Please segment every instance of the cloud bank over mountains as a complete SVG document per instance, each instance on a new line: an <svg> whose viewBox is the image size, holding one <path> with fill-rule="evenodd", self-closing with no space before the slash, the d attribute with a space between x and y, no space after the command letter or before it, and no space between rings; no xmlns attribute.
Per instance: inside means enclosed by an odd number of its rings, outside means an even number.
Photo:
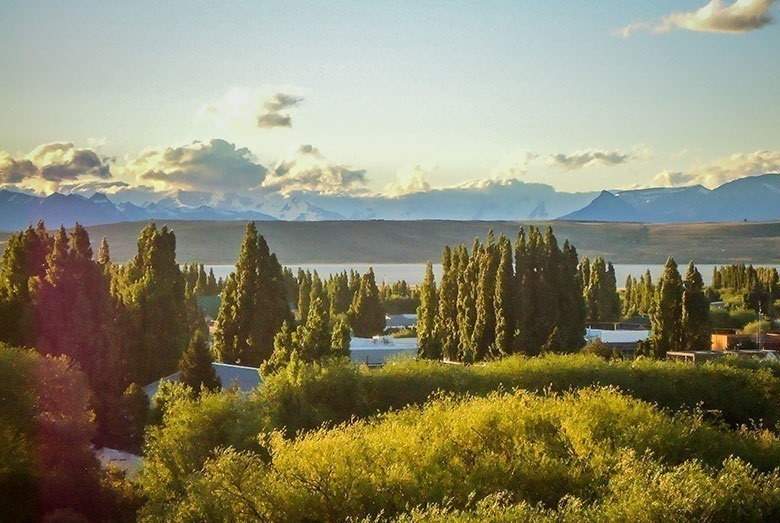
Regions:
<svg viewBox="0 0 780 523"><path fill-rule="evenodd" d="M709 163L695 164L687 172L671 171L664 171L655 176L647 186L651 187L672 187L700 185L713 189L724 184L741 178L768 173L780 173L780 152L774 151L759 150L751 153L737 153L730 156L719 158Z"/></svg>
<svg viewBox="0 0 780 523"><path fill-rule="evenodd" d="M82 148L68 142L42 144L26 154L0 153L0 187L38 195L47 195L56 192L90 197L96 193L108 195L114 203L196 209L202 207L237 213L253 212L284 219L415 219L435 218L482 219L510 219L551 218L575 211L588 203L597 193L592 192L570 193L558 191L549 185L525 180L528 172L563 171L573 176L584 176L593 170L615 169L650 159L652 151L641 144L628 151L591 148L569 153L540 154L521 150L499 161L490 176L451 186L433 186L429 177L439 169L434 165L412 164L399 168L396 180L378 191L370 188L370 178L366 170L332 160L311 144L302 145L275 163L262 165L250 149L216 138L174 146L149 148L121 163L100 153L100 147ZM647 186L656 187L680 187L700 184L712 188L742 177L780 171L780 152L759 150L751 153L738 153L706 163L695 163L685 170L665 170L656 175ZM270 114L295 105L297 100L280 96L264 107Z"/></svg>

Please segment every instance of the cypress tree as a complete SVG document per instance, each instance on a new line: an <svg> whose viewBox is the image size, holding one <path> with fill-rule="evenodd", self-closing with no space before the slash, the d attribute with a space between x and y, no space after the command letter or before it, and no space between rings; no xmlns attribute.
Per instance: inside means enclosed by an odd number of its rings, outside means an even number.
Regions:
<svg viewBox="0 0 780 523"><path fill-rule="evenodd" d="M286 296L281 266L275 255L270 253L268 246L263 236L258 234L255 222L248 222L235 272L228 279L217 319L217 327L215 331L215 345L220 361L248 365L258 365L270 357L273 351L274 338L284 322L292 319Z"/></svg>
<svg viewBox="0 0 780 523"><path fill-rule="evenodd" d="M305 323L308 316L312 289L312 274L299 268L298 277L298 286L299 290L298 297L298 316L301 323Z"/></svg>
<svg viewBox="0 0 780 523"><path fill-rule="evenodd" d="M206 296L208 289L208 277L205 271L203 264L200 264L198 268L197 274L197 278L194 287L194 294L197 296Z"/></svg>
<svg viewBox="0 0 780 523"><path fill-rule="evenodd" d="M265 376L269 375L286 366L290 361L293 352L297 352L295 334L289 323L285 321L274 339L274 349L270 358L261 364L261 373Z"/></svg>
<svg viewBox="0 0 780 523"><path fill-rule="evenodd" d="M442 356L451 361L457 360L457 349L459 342L457 323L457 306L458 288L457 284L458 276L457 261L450 247L445 245L442 256L442 277L439 289L438 310L435 329L441 344Z"/></svg>
<svg viewBox="0 0 780 523"><path fill-rule="evenodd" d="M648 268L645 274L644 279L644 287L642 295L641 309L641 313L647 315L651 314L654 306L656 291L656 287L653 283L651 274Z"/></svg>
<svg viewBox="0 0 780 523"><path fill-rule="evenodd" d="M683 346L682 304L683 294L683 286L681 277L674 259L669 257L665 265L664 272L657 286L655 302L651 315L652 333L650 341L657 357L663 358L668 351L680 350Z"/></svg>
<svg viewBox="0 0 780 523"><path fill-rule="evenodd" d="M426 273L424 281L422 285L420 296L421 301L417 311L418 354L421 358L432 359L440 359L442 355L440 343L436 335L436 318L438 310L437 291L433 271L432 262L428 261L426 268Z"/></svg>
<svg viewBox="0 0 780 523"><path fill-rule="evenodd" d="M561 283L560 315L558 323L563 351L574 351L584 346L585 342L585 322L586 310L582 285L579 273L579 261L576 248L565 240L562 256Z"/></svg>
<svg viewBox="0 0 780 523"><path fill-rule="evenodd" d="M370 269L362 276L359 290L354 299L350 313L352 325L352 329L357 337L367 338L382 333L386 325L385 314L379 299L379 292L376 285L375 276L372 268L368 268Z"/></svg>
<svg viewBox="0 0 780 523"><path fill-rule="evenodd" d="M328 352L331 340L331 334L329 323L328 305L326 301L326 295L321 281L316 271L313 275L309 309L305 324L299 327L296 333L299 347L301 360L306 361L318 360Z"/></svg>
<svg viewBox="0 0 780 523"><path fill-rule="evenodd" d="M529 348L533 343L533 299L534 295L532 275L533 271L531 266L529 248L525 230L521 227L518 233L518 237L515 243L515 283L513 287L515 292L514 301L516 305L515 311L516 317L516 328L514 338L513 353L530 352Z"/></svg>
<svg viewBox="0 0 780 523"><path fill-rule="evenodd" d="M629 317L634 316L635 312L634 304L633 289L633 281L631 275L628 275L626 279L625 286L625 292L623 298L623 302L622 313L624 317Z"/></svg>
<svg viewBox="0 0 780 523"><path fill-rule="evenodd" d="M499 263L496 275L496 281L494 297L495 325L495 355L502 356L511 354L514 331L513 282L514 276L511 244L508 238L502 235L499 239L498 245L499 253Z"/></svg>
<svg viewBox="0 0 780 523"><path fill-rule="evenodd" d="M53 240L48 234L43 223L39 221L36 227L29 226L24 231L13 234L8 238L0 266L0 340L14 346L31 346L35 343L34 320L35 313L29 289L29 281L35 277L43 278L46 271L46 259L50 251Z"/></svg>
<svg viewBox="0 0 780 523"><path fill-rule="evenodd" d="M107 266L111 263L110 254L110 250L109 245L105 236L104 236L101 241L98 254L98 264L102 266Z"/></svg>
<svg viewBox="0 0 780 523"><path fill-rule="evenodd" d="M703 280L692 260L688 266L685 279L682 300L682 324L684 340L683 346L685 350L709 350L711 346L711 334L709 318L709 302L704 292Z"/></svg>
<svg viewBox="0 0 780 523"><path fill-rule="evenodd" d="M127 383L125 372L121 364L118 333L115 329L115 310L108 282L101 266L92 259L93 255L87 230L77 223L69 237L63 226L56 233L51 251L46 258L46 271L44 277L36 276L30 280L31 297L34 305L36 322L35 345L39 352L56 356L65 355L78 362L88 379L93 395L92 402L99 428L99 441L104 443L108 440L116 442L124 428L116 419L122 391Z"/></svg>
<svg viewBox="0 0 780 523"><path fill-rule="evenodd" d="M139 233L137 253L133 260L122 267L116 289L125 311L124 337L130 345L127 350L127 357L132 376L130 381L147 383L174 371L195 329L188 323L191 317L186 297L186 280L175 258L176 244L175 234L165 226L158 230L152 222Z"/></svg>
<svg viewBox="0 0 780 523"><path fill-rule="evenodd" d="M212 296L217 296L219 293L219 289L217 281L212 268L210 267L207 280L207 294L205 295Z"/></svg>
<svg viewBox="0 0 780 523"><path fill-rule="evenodd" d="M472 345L475 350L475 360L484 360L495 342L496 318L494 305L496 281L499 261L498 250L493 238L492 229L489 233L487 243L481 251L479 256L476 260L477 281L476 290L476 314Z"/></svg>
<svg viewBox="0 0 780 523"><path fill-rule="evenodd" d="M220 388L221 384L212 364L212 358L205 335L202 331L196 330L192 339L179 364L180 376L181 382L189 386L197 393L204 387L210 390L215 390Z"/></svg>
<svg viewBox="0 0 780 523"><path fill-rule="evenodd" d="M330 310L330 314L332 318L348 313L352 301L352 297L349 288L349 284L348 277L346 272L341 272L334 276L329 286Z"/></svg>
<svg viewBox="0 0 780 523"><path fill-rule="evenodd" d="M621 312L620 299L617 290L617 286L615 270L612 262L608 262L604 280L605 284L602 290L602 300L604 304L603 309L605 312L602 321L609 321L614 322L620 320Z"/></svg>
<svg viewBox="0 0 780 523"><path fill-rule="evenodd" d="M478 273L478 263L481 246L478 239L475 240L470 257L466 247L460 247L459 252L457 315L457 323L459 334L458 359L464 362L474 362L477 355L473 342L473 333L476 320L476 292Z"/></svg>
<svg viewBox="0 0 780 523"><path fill-rule="evenodd" d="M351 334L349 324L342 319L339 319L334 326L331 337L331 348L330 352L332 356L339 358L350 357L350 350Z"/></svg>

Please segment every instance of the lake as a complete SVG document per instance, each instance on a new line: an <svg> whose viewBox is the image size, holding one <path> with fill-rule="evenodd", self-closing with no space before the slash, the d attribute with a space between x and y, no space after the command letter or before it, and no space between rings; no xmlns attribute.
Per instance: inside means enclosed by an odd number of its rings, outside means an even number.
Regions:
<svg viewBox="0 0 780 523"><path fill-rule="evenodd" d="M376 277L377 283L385 282L390 283L401 280L405 280L412 285L418 285L422 283L425 273L425 264L376 264L356 263L354 264L297 264L288 266L295 272L300 268L312 271L316 270L321 277L327 278L329 275L353 269L361 273L366 272L369 267L373 267ZM623 286L628 275L630 274L638 278L649 269L655 283L663 272L664 265L658 264L615 264L616 277L619 287ZM206 266L206 270L212 268L217 278L224 278L234 270L234 265L212 265ZM697 266L702 275L705 284L711 284L713 269L720 264L703 264ZM434 265L434 273L438 282L441 276L441 265ZM684 276L687 264L680 266L680 273ZM758 265L754 267L780 267L775 265Z"/></svg>

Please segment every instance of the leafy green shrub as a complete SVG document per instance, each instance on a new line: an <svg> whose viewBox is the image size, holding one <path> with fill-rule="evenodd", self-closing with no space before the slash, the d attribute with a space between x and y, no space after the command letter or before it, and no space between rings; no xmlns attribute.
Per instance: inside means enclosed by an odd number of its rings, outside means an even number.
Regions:
<svg viewBox="0 0 780 523"><path fill-rule="evenodd" d="M374 516L393 517L426 506L445 506L455 511L473 509L473 503L502 496L520 505L521 514L575 512L594 520L667 520L673 518L714 520L761 519L780 511L780 479L775 472L759 473L780 466L780 441L772 434L730 430L707 422L699 412L671 414L611 389L585 389L578 392L543 397L525 393L493 393L483 398L439 397L423 407L414 407L368 420L302 434L290 441L277 432L264 440L269 454L228 449L216 453L205 465L202 472L189 477L185 493L180 499L149 503L143 510L145 520L220 521L333 521ZM160 495L152 488L145 493L153 500Z"/></svg>

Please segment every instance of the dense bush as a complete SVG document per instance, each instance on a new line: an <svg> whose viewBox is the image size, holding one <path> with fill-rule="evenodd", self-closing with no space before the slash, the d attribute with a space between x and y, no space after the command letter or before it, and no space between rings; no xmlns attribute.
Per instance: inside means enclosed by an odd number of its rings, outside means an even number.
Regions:
<svg viewBox="0 0 780 523"><path fill-rule="evenodd" d="M718 329L740 329L752 322L757 320L758 316L756 312L740 308L735 310L719 309L710 309L710 320L713 328Z"/></svg>
<svg viewBox="0 0 780 523"><path fill-rule="evenodd" d="M191 475L182 496L148 504L143 513L146 521L339 521L370 516L394 517L424 506L444 506L448 509L429 509L409 515L412 521L482 520L480 511L494 510L512 520L514 515L545 515L552 519L567 512L596 520L683 519L737 520L742 519L774 520L780 513L780 478L770 470L780 465L780 442L772 433L733 431L707 422L699 412L670 414L611 389L585 389L578 392L543 397L521 392L493 393L483 398L439 397L422 408L414 407L368 420L305 433L290 441L277 432L262 440L265 452L227 448L213 455L200 474ZM498 499L507 503L493 508L475 503ZM146 492L153 501L160 499L161 493L149 487Z"/></svg>
<svg viewBox="0 0 780 523"><path fill-rule="evenodd" d="M199 400L175 387L163 391L163 401L157 410L165 413L161 423L148 432L143 480L146 492L151 493L150 507L162 508L186 495L207 462L229 447L237 451L252 450L254 458L264 461L266 455L260 442L269 433L276 431L289 439L310 431L403 408L410 405L422 405L436 392L485 396L499 390L509 391L516 388L543 393L580 389L595 385L616 386L629 395L654 403L671 411L685 411L701 407L700 415L716 423L725 420L733 426L756 423L772 428L778 418L777 398L780 385L773 368L749 367L743 362L720 362L700 366L651 360L607 361L596 356L570 355L531 358L513 357L482 365L464 366L421 361L398 361L377 370L353 366L346 359L307 364L296 361L265 379L265 385L249 397L233 392L219 394L207 393ZM719 443L702 441L699 453L706 453L711 446L717 451Z"/></svg>
<svg viewBox="0 0 780 523"><path fill-rule="evenodd" d="M599 357L583 355L549 355L535 358L511 357L482 365L464 366L424 361L399 361L378 370L357 369L344 362L320 366L295 366L267 379L263 397L272 413L275 427L291 430L312 429L326 422L343 422L354 416L361 417L423 403L436 391L482 395L501 388L507 390L518 388L534 391L562 391L594 385L614 385L636 397L674 410L698 406L732 425L761 423L772 428L780 417L780 381L768 370L751 371L730 366L708 364L699 366L643 359L632 361L606 361Z"/></svg>

